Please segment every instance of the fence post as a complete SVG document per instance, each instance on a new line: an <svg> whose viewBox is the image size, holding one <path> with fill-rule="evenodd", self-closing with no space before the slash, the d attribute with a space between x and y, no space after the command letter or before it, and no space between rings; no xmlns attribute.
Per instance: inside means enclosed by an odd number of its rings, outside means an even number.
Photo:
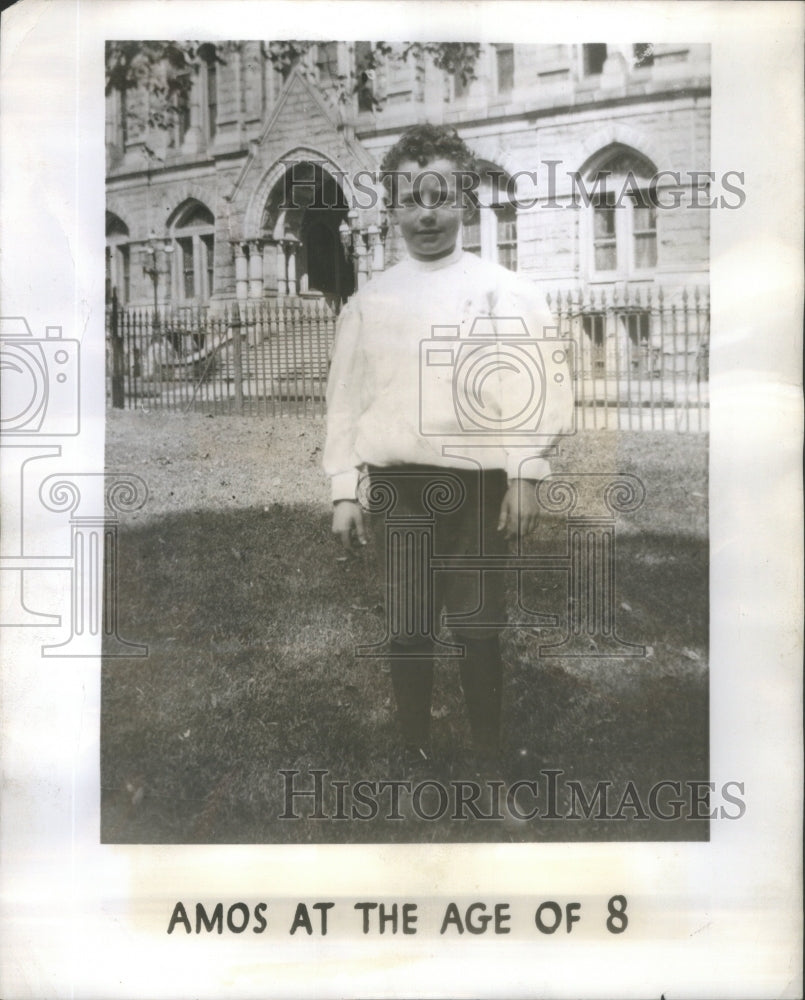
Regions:
<svg viewBox="0 0 805 1000"><path fill-rule="evenodd" d="M123 339L122 334L119 329L119 309L116 289L112 289L110 331L112 354L112 373L111 386L112 408L124 408L124 362Z"/></svg>
<svg viewBox="0 0 805 1000"><path fill-rule="evenodd" d="M234 302L232 310L232 345L233 371L235 394L235 406L238 413L243 413L243 384L241 338L241 322L238 302Z"/></svg>

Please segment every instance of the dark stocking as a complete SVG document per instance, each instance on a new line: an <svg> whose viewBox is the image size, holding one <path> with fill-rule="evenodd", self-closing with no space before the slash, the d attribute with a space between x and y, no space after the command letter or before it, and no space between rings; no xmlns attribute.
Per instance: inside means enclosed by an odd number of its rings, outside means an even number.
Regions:
<svg viewBox="0 0 805 1000"><path fill-rule="evenodd" d="M499 751L501 711L502 679L502 664L498 636L487 639L460 640L466 644L466 656L460 667L461 682L467 708L474 745L477 752L486 757L493 757Z"/></svg>
<svg viewBox="0 0 805 1000"><path fill-rule="evenodd" d="M430 721L433 678L433 659L429 656L391 659L391 675L399 723L404 742L409 747L415 749L428 746L430 734ZM404 652L406 647L397 647Z"/></svg>

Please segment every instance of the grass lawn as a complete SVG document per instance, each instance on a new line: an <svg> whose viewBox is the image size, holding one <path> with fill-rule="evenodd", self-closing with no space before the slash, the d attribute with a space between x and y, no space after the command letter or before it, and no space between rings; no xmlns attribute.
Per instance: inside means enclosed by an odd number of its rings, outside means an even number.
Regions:
<svg viewBox="0 0 805 1000"><path fill-rule="evenodd" d="M419 818L407 809L403 820L387 820L388 794L375 821L304 818L309 807L300 799L297 820L280 819L284 807L282 770L299 770L299 786L312 787L311 769L327 770L326 782L401 778L388 670L382 661L353 657L353 646L383 637L377 584L364 553L344 562L330 532L326 485L319 469L322 425L317 421L114 413L107 424L107 467L142 474L153 497L143 512L120 527L120 634L150 647L145 660L105 660L102 689L102 838L103 842L236 843L600 840L702 840L709 835L706 821L641 819L627 808L624 819L511 822ZM650 786L661 780L691 781L708 779L708 576L706 438L696 435L590 432L569 440L554 467L560 471L622 471L638 474L646 486L646 504L618 521L617 576L618 631L623 639L646 645L646 658L540 658L539 646L557 637L558 629L513 628L505 633L504 758L498 780L539 779L542 768L559 770L591 792L597 781L610 781L615 811L627 782L633 781L644 803ZM434 776L445 782L474 777L468 753L469 735L455 666L438 662L433 708ZM565 617L566 589L562 573L541 572L527 578L526 606ZM547 517L532 544L537 552L562 545L564 521ZM567 812L567 787L560 785L558 812Z"/></svg>

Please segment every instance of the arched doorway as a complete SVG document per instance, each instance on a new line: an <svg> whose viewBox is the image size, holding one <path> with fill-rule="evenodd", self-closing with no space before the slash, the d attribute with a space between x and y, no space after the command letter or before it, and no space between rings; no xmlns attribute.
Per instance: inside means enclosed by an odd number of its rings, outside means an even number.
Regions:
<svg viewBox="0 0 805 1000"><path fill-rule="evenodd" d="M301 161L291 165L272 189L266 204L261 225L263 237L276 245L276 292L281 295L319 293L336 306L347 299L355 289L354 271L346 256L339 237L339 225L347 220L348 206L342 189L333 176L320 164L308 161Z"/></svg>

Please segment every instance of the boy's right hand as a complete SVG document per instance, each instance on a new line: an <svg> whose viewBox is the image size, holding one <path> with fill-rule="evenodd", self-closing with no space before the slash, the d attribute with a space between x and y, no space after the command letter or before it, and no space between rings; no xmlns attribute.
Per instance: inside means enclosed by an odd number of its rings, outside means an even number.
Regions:
<svg viewBox="0 0 805 1000"><path fill-rule="evenodd" d="M360 546L365 546L367 542L365 535L363 518L361 506L357 501L349 500L340 500L335 502L333 517L332 531L339 536L345 549L350 550L354 536Z"/></svg>

